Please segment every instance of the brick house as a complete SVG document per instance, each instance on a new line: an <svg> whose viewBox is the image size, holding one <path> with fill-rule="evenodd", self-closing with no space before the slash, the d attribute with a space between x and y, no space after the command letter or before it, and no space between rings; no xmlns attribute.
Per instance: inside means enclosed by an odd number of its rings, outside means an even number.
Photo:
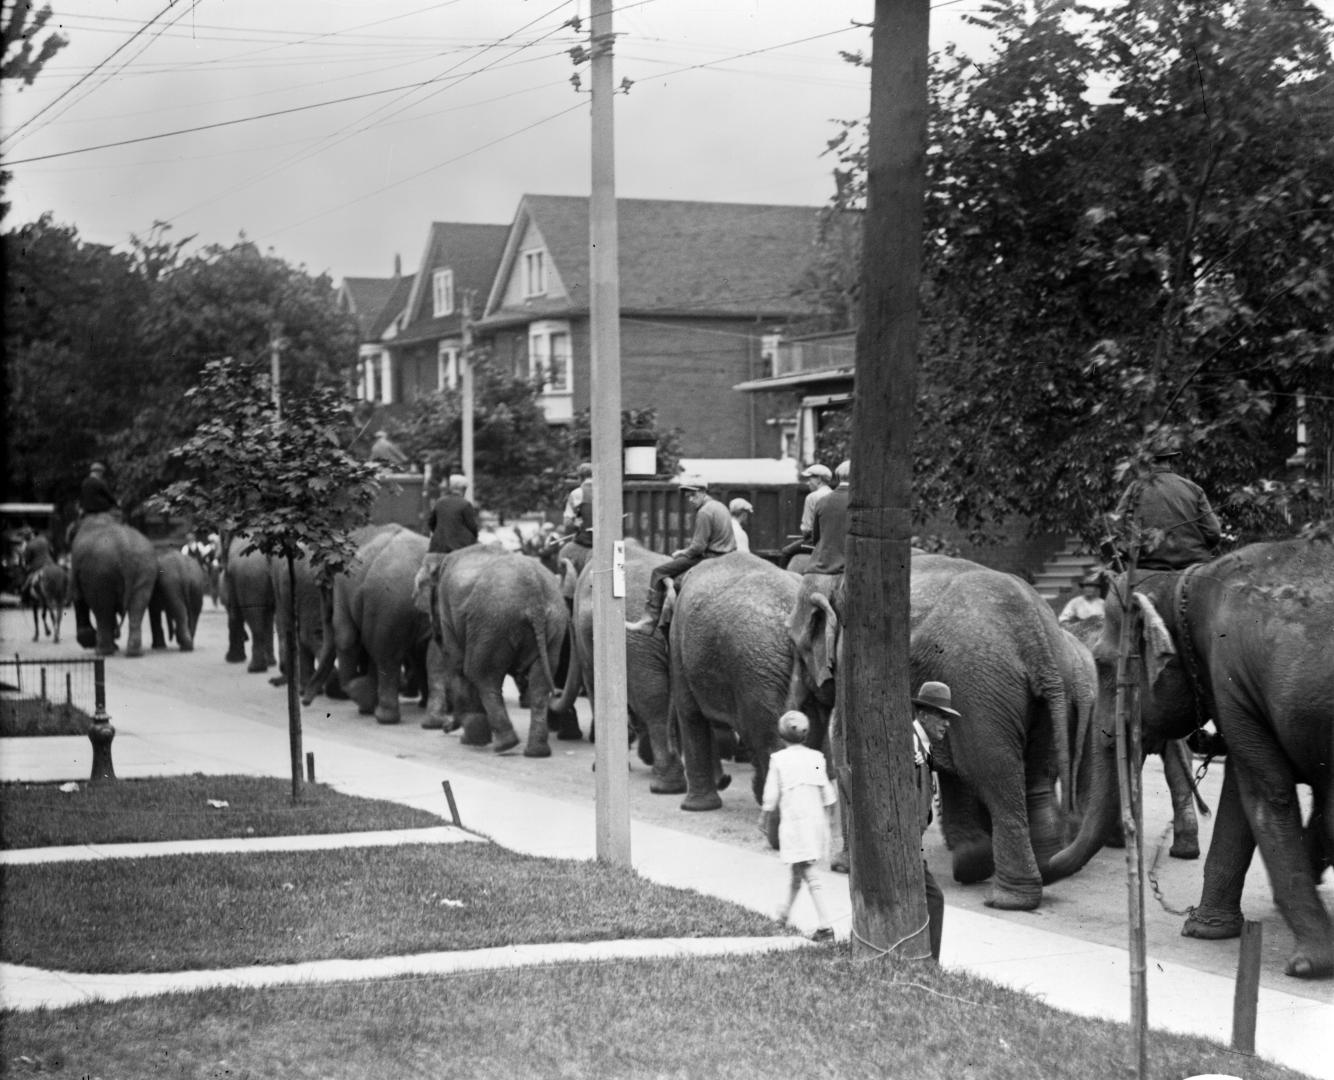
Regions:
<svg viewBox="0 0 1334 1080"><path fill-rule="evenodd" d="M779 443L772 427L779 419L761 396L735 392L735 385L765 372L764 337L811 313L793 294L815 251L818 208L657 200L618 199L622 404L626 409L656 407L660 426L681 429L688 457L778 457ZM486 303L476 326L477 339L490 347L493 358L518 374L544 377L542 404L551 423L567 423L590 404L589 247L589 201L586 197L527 195L519 203Z"/></svg>
<svg viewBox="0 0 1334 1080"><path fill-rule="evenodd" d="M363 326L359 373L359 397L385 407L406 404L437 391L458 388L465 308L471 303L474 317L491 286L508 230L502 225L432 222L416 273L391 279L347 279L343 285L351 303L357 303L370 316ZM376 300L381 308L371 316Z"/></svg>

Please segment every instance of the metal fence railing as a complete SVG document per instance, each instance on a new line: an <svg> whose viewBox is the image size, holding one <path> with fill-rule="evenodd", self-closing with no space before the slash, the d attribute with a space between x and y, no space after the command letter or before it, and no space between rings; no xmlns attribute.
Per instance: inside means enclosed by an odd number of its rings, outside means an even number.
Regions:
<svg viewBox="0 0 1334 1080"><path fill-rule="evenodd" d="M0 699L0 708L11 702L41 702L52 712L78 710L93 718L106 717L105 658L89 658L33 660L16 655L12 657L0 657L0 685L4 686Z"/></svg>

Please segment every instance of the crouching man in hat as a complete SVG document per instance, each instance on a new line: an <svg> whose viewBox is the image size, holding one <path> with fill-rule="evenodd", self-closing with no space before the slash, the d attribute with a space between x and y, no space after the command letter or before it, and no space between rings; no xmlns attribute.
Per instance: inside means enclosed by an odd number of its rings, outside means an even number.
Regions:
<svg viewBox="0 0 1334 1080"><path fill-rule="evenodd" d="M922 833L926 831L932 819L932 809L935 792L932 750L944 742L951 719L958 719L961 715L951 707L950 688L942 682L928 681L923 683L916 696L912 698L913 710L913 749ZM928 933L932 959L939 961L943 926L944 908L943 895L924 858L923 868L928 919Z"/></svg>
<svg viewBox="0 0 1334 1080"><path fill-rule="evenodd" d="M667 579L675 580L705 559L727 554L737 549L730 512L724 505L710 496L707 484L701 477L686 477L679 485L696 511L694 530L690 544L673 552L669 561L658 566L651 573L645 614L639 621L626 621L626 630L654 632L662 614Z"/></svg>

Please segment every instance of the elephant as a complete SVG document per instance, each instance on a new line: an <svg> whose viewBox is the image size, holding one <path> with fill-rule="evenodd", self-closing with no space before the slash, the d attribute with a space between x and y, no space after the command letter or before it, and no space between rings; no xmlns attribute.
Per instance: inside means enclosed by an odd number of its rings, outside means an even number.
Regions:
<svg viewBox="0 0 1334 1080"><path fill-rule="evenodd" d="M1067 689L1072 705L1069 731L1073 806L1080 813L1087 809L1087 797L1092 781L1092 755L1094 744L1094 715L1097 693L1097 672L1091 649L1102 632L1103 617L1095 617L1063 625L1070 655L1071 673L1067 679ZM1206 816L1210 811L1199 795L1192 773L1192 754L1185 741L1174 739L1143 746L1143 757L1155 752L1161 759L1173 807L1173 841L1168 853L1175 858L1191 861L1199 856L1197 807ZM1119 816L1105 842L1108 847L1125 847Z"/></svg>
<svg viewBox="0 0 1334 1080"><path fill-rule="evenodd" d="M287 654L287 631L291 616L291 587L286 559L271 559L270 571L275 600L275 627L277 635L279 674L270 678L271 685L281 686L294 676L302 693L308 688L314 677L317 661L323 650L327 630L331 633L332 619L332 585L322 583L313 570L309 558L304 554L294 561L297 662L294 675L291 659ZM331 698L341 699L347 696L342 690L336 671L329 671L323 687L324 693Z"/></svg>
<svg viewBox="0 0 1334 1080"><path fill-rule="evenodd" d="M466 745L486 745L494 739L494 752L503 753L520 742L503 703L502 686L505 675L524 679L529 691L530 723L524 757L550 757L547 710L562 645L569 632L569 618L558 580L534 559L496 547L478 544L428 558L417 575L413 596L420 612L429 613L433 634L441 650L453 705L453 717L446 725L446 732L462 728L461 742Z"/></svg>
<svg viewBox="0 0 1334 1080"><path fill-rule="evenodd" d="M399 700L405 668L410 683L427 686L424 728L441 728L445 721L445 685L440 653L432 647L430 617L415 606L414 581L428 549L428 538L401 526L392 524L357 534L361 541L353 568L334 579L322 651L314 674L301 695L306 705L326 686L336 657L340 689L356 702L361 714L373 714L380 724L397 724L402 720Z"/></svg>
<svg viewBox="0 0 1334 1080"><path fill-rule="evenodd" d="M1058 880L1048 865L1064 841L1065 815L1056 793L1070 791L1067 733L1070 709L1065 677L1066 646L1054 612L1033 588L1018 578L963 559L913 552L911 564L910 669L913 687L931 679L948 684L961 719L952 721L944 749L936 755L943 834L952 853L954 879L965 884L993 878L986 904L1002 909L1033 910L1041 904L1043 884ZM845 587L840 581L832 597L812 594L808 605L793 609L789 625L796 655L814 683L825 687L836 678Z"/></svg>
<svg viewBox="0 0 1334 1080"><path fill-rule="evenodd" d="M56 562L49 561L30 573L21 587L21 601L32 609L34 624L34 642L39 641L43 628L52 636L54 644L59 644L61 627L70 589L68 569Z"/></svg>
<svg viewBox="0 0 1334 1080"><path fill-rule="evenodd" d="M223 594L228 616L228 662L239 663L246 659L245 644L247 627L251 644L250 660L247 670L252 673L262 673L275 663L274 640L275 598L268 557L256 550L245 553L251 541L245 535L236 535L227 543L223 572Z"/></svg>
<svg viewBox="0 0 1334 1080"><path fill-rule="evenodd" d="M1185 936L1213 938L1237 937L1244 922L1240 904L1245 875L1257 844L1271 882L1276 905L1293 932L1296 947L1284 966L1288 975L1311 978L1334 975L1334 931L1313 883L1314 851L1334 851L1334 785L1331 781L1334 741L1334 545L1324 534L1311 538L1255 544L1180 571L1136 571L1132 580L1121 574L1108 596L1104 630L1093 650L1098 670L1098 716L1113 716L1119 639L1131 595L1134 644L1145 662L1135 665L1139 691L1139 722L1144 740L1182 738L1211 718L1227 745L1222 789L1200 899L1182 928ZM1051 860L1056 872L1074 872L1100 848L1117 814L1114 741L1104 735L1098 741L1089 810L1074 841ZM1304 837L1296 784L1312 788L1315 814ZM1324 844L1314 843L1310 833L1322 831Z"/></svg>
<svg viewBox="0 0 1334 1080"><path fill-rule="evenodd" d="M788 706L793 670L793 647L785 623L797 597L798 577L755 555L737 551L699 563L683 577L668 632L672 718L678 729L687 785L683 810L704 811L721 808L718 780L721 771L714 725L728 724L750 750L754 770L753 795L760 803L770 754L781 747L775 722ZM813 722L807 744L819 747L825 734L819 724Z"/></svg>
<svg viewBox="0 0 1334 1080"><path fill-rule="evenodd" d="M650 791L656 794L684 794L687 789L684 771L669 734L670 684L667 636L656 633L626 633L626 687L628 712L633 731L638 735L640 759L653 768ZM553 716L572 706L579 689L586 688L591 698L593 691L593 581L587 566L579 575L573 596L570 661L561 693L551 706ZM650 575L654 567L669 561L667 556L647 549L633 539L625 541L626 617L634 621L643 615Z"/></svg>
<svg viewBox="0 0 1334 1080"><path fill-rule="evenodd" d="M191 652L207 585L205 572L196 561L177 550L166 550L157 555L158 570L149 604L149 621L153 649L166 649L168 638L173 636L182 652ZM164 635L163 616L166 620L166 631Z"/></svg>
<svg viewBox="0 0 1334 1080"><path fill-rule="evenodd" d="M142 623L149 604L157 574L157 557L152 543L138 530L119 521L111 513L88 513L80 520L71 546L71 589L75 612L77 641L84 648L95 648L99 656L116 653L120 618L124 618L127 633L125 657L142 656Z"/></svg>

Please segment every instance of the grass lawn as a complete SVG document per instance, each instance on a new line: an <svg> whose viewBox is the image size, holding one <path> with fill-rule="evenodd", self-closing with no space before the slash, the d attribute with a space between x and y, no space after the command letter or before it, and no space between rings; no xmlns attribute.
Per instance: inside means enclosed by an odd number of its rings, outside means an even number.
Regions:
<svg viewBox="0 0 1334 1080"><path fill-rule="evenodd" d="M853 962L843 948L816 948L760 957L573 965L311 988L213 991L137 1002L3 1016L0 1071L122 1078L169 1076L186 1080L280 1076L287 1080L364 1080L371 1077L491 1078L572 1077L614 1080L667 1077L754 1080L805 1078L937 1080L1035 1080L1133 1077L1129 1035L1122 1025L1069 1016L1013 991L924 964ZM1288 1080L1301 1074L1234 1055L1199 1039L1156 1034L1150 1038L1149 1076L1172 1080L1207 1072L1243 1076L1250 1080Z"/></svg>
<svg viewBox="0 0 1334 1080"><path fill-rule="evenodd" d="M29 698L0 697L0 737L69 736L87 734L92 724L92 716L74 704L57 703Z"/></svg>
<svg viewBox="0 0 1334 1080"><path fill-rule="evenodd" d="M347 796L321 784L303 784L301 803L292 805L290 779L196 775L190 776L81 784L76 792L62 792L57 784L0 783L0 849L142 841L335 833L439 826L447 822L435 815L396 803Z"/></svg>
<svg viewBox="0 0 1334 1080"><path fill-rule="evenodd" d="M599 863L525 857L488 843L473 842L330 851L178 856L7 866L0 877L0 959L50 969L96 972L169 971L460 950L516 944L651 937L699 937L774 934L775 923L759 914L697 893L645 881L630 870Z"/></svg>

